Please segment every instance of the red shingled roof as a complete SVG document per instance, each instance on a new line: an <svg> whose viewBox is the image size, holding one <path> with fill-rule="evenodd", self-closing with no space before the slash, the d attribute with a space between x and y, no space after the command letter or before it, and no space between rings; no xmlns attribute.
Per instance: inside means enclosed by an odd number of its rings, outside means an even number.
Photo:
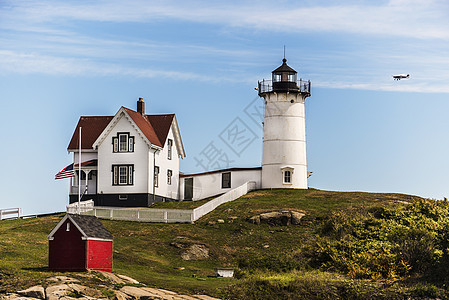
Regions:
<svg viewBox="0 0 449 300"><path fill-rule="evenodd" d="M174 114L160 115L147 115L143 116L139 113L133 110L123 107L123 108L151 143L161 147L164 145L174 117ZM79 127L82 127L82 149L92 149L94 143L110 122L115 116L81 116L68 147L68 150L77 150L79 147L78 141L79 137Z"/></svg>
<svg viewBox="0 0 449 300"><path fill-rule="evenodd" d="M75 150L79 149L79 128L82 127L82 139L81 143L82 149L92 149L92 145L110 122L113 118L113 116L82 116L79 121L77 125L74 133L68 147L68 150Z"/></svg>
<svg viewBox="0 0 449 300"><path fill-rule="evenodd" d="M163 147L163 145L159 139L152 125L148 120L147 118L143 116L139 113L125 107L124 108L136 124L151 143L161 147Z"/></svg>
<svg viewBox="0 0 449 300"><path fill-rule="evenodd" d="M149 120L157 135L162 144L165 144L172 122L175 115L173 114L169 114L165 115L146 115L147 119Z"/></svg>

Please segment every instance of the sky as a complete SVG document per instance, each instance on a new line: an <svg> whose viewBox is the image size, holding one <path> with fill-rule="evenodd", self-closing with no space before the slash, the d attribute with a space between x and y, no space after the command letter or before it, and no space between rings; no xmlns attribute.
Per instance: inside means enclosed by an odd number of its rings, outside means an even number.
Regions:
<svg viewBox="0 0 449 300"><path fill-rule="evenodd" d="M309 187L326 190L406 193L434 199L449 197L449 117L449 2L393 0L389 1L287 1L191 1L117 1L0 0L0 101L2 116L0 124L2 134L0 186L0 209L21 207L25 215L65 210L68 200L69 180L54 180L54 175L73 160L67 147L80 115L114 115L122 105L135 110L138 97L144 98L147 114L176 113L187 157L180 164L181 171L191 173L229 167L255 167L261 165L263 103L255 90L258 80L270 79L271 72L281 64L285 49L287 63L298 72L298 77L312 81L312 96L306 100L307 168L314 173L309 179ZM237 149L230 147L225 135L226 129L238 125L249 134L247 144ZM211 146L227 159L211 161L201 160ZM393 81L392 75L401 73L410 74L410 80Z"/></svg>

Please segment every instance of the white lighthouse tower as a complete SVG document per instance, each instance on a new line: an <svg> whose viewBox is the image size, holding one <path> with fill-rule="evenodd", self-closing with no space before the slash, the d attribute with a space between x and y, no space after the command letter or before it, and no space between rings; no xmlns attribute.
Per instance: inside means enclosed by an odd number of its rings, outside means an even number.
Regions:
<svg viewBox="0 0 449 300"><path fill-rule="evenodd" d="M262 188L291 188L304 189L308 188L307 177L306 145L305 122L305 99L310 96L310 91L311 85L310 81L297 80L297 72L286 64L287 60L284 57L283 64L272 72L272 80L265 80L259 81L258 86L259 96L264 98L265 106L263 148L262 169Z"/></svg>

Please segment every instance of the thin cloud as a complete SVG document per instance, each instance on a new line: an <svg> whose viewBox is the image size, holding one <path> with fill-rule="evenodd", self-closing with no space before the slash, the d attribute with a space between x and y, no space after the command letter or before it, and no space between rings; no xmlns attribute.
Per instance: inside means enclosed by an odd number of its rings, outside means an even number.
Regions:
<svg viewBox="0 0 449 300"><path fill-rule="evenodd" d="M368 83L359 83L337 82L331 82L320 80L315 84L313 86L315 87L337 89L343 89L366 90L377 91L400 92L430 93L449 93L449 87L444 85L435 85L431 86L424 84L417 83L415 84L403 84L402 82L392 83L374 83L376 82Z"/></svg>
<svg viewBox="0 0 449 300"><path fill-rule="evenodd" d="M275 7L272 2L242 3L211 4L207 6L195 1L180 3L136 1L114 1L89 3L83 2L29 1L11 1L0 10L0 28L5 29L0 39L0 72L4 74L10 73L43 74L81 76L111 76L160 77L207 82L256 82L254 74L256 66L267 59L254 41L267 33L269 37L282 31L288 39L299 40L314 31L317 40L323 42L333 32L345 33L345 39L361 41L350 45L344 45L338 50L317 45L311 48L301 46L293 55L302 58L300 69L303 77L312 79L315 87L324 87L391 91L438 92L449 93L446 83L449 79L449 63L446 42L449 37L446 4L434 1L415 2L396 0L381 4L357 1L344 5L336 1L330 5L311 1L300 6L285 1ZM174 19L187 27L189 22L197 24L217 25L216 32L226 31L231 36L238 36L243 27L247 33L254 32L254 39L245 41L246 49L234 43L229 46L211 46L206 43L166 42L157 39L151 40L141 36L124 37L119 34L102 35L98 33L78 32L72 24L85 21L126 23L132 26L161 26ZM390 78L393 73L412 73L411 84L392 85Z"/></svg>
<svg viewBox="0 0 449 300"><path fill-rule="evenodd" d="M229 79L225 77L212 77L191 72L181 72L173 70L165 70L145 68L141 68L123 67L118 65L108 64L103 64L85 59L48 56L36 54L17 53L12 51L4 51L0 50L0 74L8 72L12 72L22 74L46 74L50 75L83 76L127 76L148 78L152 78L156 77L161 78L188 80L193 80L207 82L213 82L228 81Z"/></svg>
<svg viewBox="0 0 449 300"><path fill-rule="evenodd" d="M256 4L247 2L223 4L218 5L212 2L205 5L196 1L178 2L118 1L97 2L93 4L74 2L70 3L53 1L11 2L9 10L4 10L2 17L7 21L20 16L22 21L34 23L63 22L70 20L121 22L130 23L134 22L147 23L170 19L235 27L247 27L261 30L291 32L311 31L316 32L341 32L361 34L399 36L414 38L434 38L445 39L449 38L447 15L448 5L443 2L431 1L399 1L395 0L382 5L353 4L341 5L302 5L286 2L275 5L271 2L263 1Z"/></svg>

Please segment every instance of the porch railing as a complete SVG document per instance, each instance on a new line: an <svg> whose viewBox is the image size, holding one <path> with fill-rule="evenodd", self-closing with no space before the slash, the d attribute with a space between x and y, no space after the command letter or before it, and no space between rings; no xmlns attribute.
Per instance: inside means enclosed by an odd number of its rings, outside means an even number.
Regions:
<svg viewBox="0 0 449 300"><path fill-rule="evenodd" d="M79 204L80 209L78 211L78 202L75 202L71 204L67 205L67 213L70 213L75 214L79 212L83 213L92 210L94 207L94 201L92 200L89 200L85 201L81 201Z"/></svg>

